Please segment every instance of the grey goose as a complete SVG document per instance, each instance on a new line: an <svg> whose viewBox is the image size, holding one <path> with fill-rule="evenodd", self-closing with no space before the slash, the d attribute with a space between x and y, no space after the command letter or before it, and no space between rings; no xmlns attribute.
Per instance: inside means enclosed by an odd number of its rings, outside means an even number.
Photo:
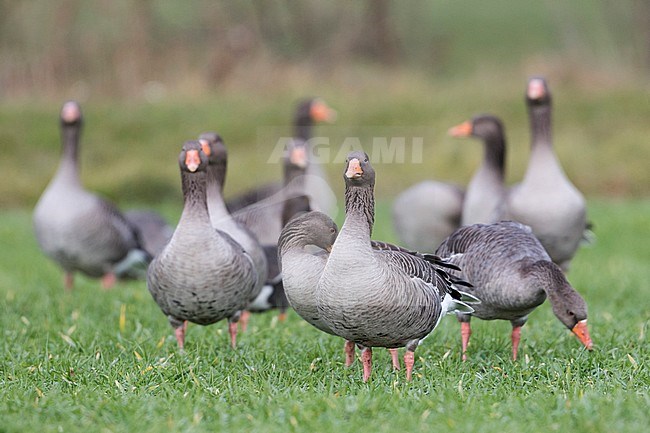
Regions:
<svg viewBox="0 0 650 433"><path fill-rule="evenodd" d="M202 325L209 325L228 318L231 344L234 348L236 343L237 323L240 313L253 298L258 280L255 265L250 255L228 234L212 227L206 199L208 159L199 141L188 141L183 146L179 159L184 204L182 214L171 239L160 254L156 256L149 266L147 277L147 287L154 299L168 319L174 329L179 348L183 350L187 321Z"/></svg>
<svg viewBox="0 0 650 433"><path fill-rule="evenodd" d="M330 217L318 211L312 211L299 214L292 219L284 226L279 240L278 249L282 271L282 279L288 301L299 316L318 329L329 334L336 335L320 317L316 303L318 283L338 233L338 227ZM376 250L398 250L410 254L418 254L387 243L375 241L371 241L372 248ZM354 342L346 341L345 348L345 365L349 366L354 362L355 348ZM394 369L400 369L397 349L389 349Z"/></svg>
<svg viewBox="0 0 650 433"><path fill-rule="evenodd" d="M512 189L508 196L507 210L509 218L530 226L555 263L568 270L570 262L584 237L587 226L585 200L583 196L566 176L553 149L551 133L551 95L545 79L541 77L533 77L528 81L526 97L531 130L531 152L526 172L523 181Z"/></svg>
<svg viewBox="0 0 650 433"><path fill-rule="evenodd" d="M317 286L317 307L319 316L336 335L354 343L362 349L363 381L370 379L372 360L372 347L400 348L406 347L404 358L407 380L411 379L414 362L414 352L421 340L434 330L444 314L458 310L472 312L472 308L462 301L463 296L455 287L439 261L433 263L416 254L410 254L397 247L377 250L372 246L370 238L374 221L374 193L375 173L365 152L354 151L348 155L344 172L345 188L345 221L338 235ZM463 299L475 301L474 297L467 296Z"/></svg>
<svg viewBox="0 0 650 433"><path fill-rule="evenodd" d="M503 221L492 224L476 224L460 228L441 244L436 253L447 257L462 270L451 272L456 276L469 282L473 286L466 290L481 300L481 304L474 305L474 313L460 312L456 314L461 324L462 346L462 356L465 361L471 331L470 320L472 316L487 320L509 320L512 325L512 358L517 359L521 328L527 322L529 314L548 298L554 313L559 320L578 337L587 349L592 349L592 342L587 329L587 306L583 298L569 283L560 267L553 262L538 239L534 236L530 228L517 222Z"/></svg>
<svg viewBox="0 0 650 433"><path fill-rule="evenodd" d="M199 141L209 161L206 192L207 196L207 206L212 226L230 235L252 258L255 268L257 279L254 290L253 300L259 295L267 280L268 274L268 265L266 255L256 236L232 217L225 206L223 195L227 170L227 150L220 135L213 132L207 132L199 135ZM240 320L244 331L246 327L247 318L243 314Z"/></svg>
<svg viewBox="0 0 650 433"><path fill-rule="evenodd" d="M83 119L80 105L74 101L68 101L63 104L60 114L60 124L63 149L57 171L37 202L33 214L33 226L38 244L42 251L65 271L64 284L67 289L72 289L74 273L79 272L95 278L101 277L103 287L108 288L114 284L117 274L124 274L138 269L138 265L142 266L143 271L151 257L142 248L137 229L132 225L112 203L86 190L81 183L78 164L79 143Z"/></svg>
<svg viewBox="0 0 650 433"><path fill-rule="evenodd" d="M501 120L493 115L484 114L475 116L470 120L462 123L450 129L449 134L455 137L474 137L482 139L484 150L484 159L467 186L463 203L461 225L467 225L477 223L490 223L498 221L503 218L505 211L506 190L504 184L505 143L504 130Z"/></svg>

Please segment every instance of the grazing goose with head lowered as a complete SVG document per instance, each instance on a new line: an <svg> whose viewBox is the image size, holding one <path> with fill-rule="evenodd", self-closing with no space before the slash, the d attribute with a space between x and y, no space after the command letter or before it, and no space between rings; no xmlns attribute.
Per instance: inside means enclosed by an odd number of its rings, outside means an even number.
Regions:
<svg viewBox="0 0 650 433"><path fill-rule="evenodd" d="M309 164L306 170L307 177L301 193L308 196L314 208L330 214L334 211L336 204L336 197L327 185L327 177L322 167L311 149L312 130L315 124L325 122L332 122L336 120L337 113L332 109L321 98L309 98L299 102L296 109L293 122L294 128L294 141L299 143L305 147L307 160ZM238 211L265 199L275 196L286 186L279 182L262 185L237 196L233 197L226 201L227 208L233 214Z"/></svg>
<svg viewBox="0 0 650 433"><path fill-rule="evenodd" d="M531 127L531 153L526 173L522 182L512 189L509 194L507 206L509 218L519 221L530 226L549 254L552 260L566 271L584 235L587 226L585 201L583 196L567 178L553 150L551 135L551 96L546 81L540 77L534 77L529 80L526 93L526 99Z"/></svg>
<svg viewBox="0 0 650 433"><path fill-rule="evenodd" d="M556 317L575 334L588 349L593 348L587 327L587 305L577 291L570 285L559 266L553 263L541 244L528 227L516 222L504 221L489 225L477 224L460 228L441 244L436 253L440 255L451 256L450 261L459 266L462 271L450 271L457 276L471 283L473 287L466 290L482 300L480 304L474 306L474 313L458 312L457 316L461 324L463 361L466 359L466 351L471 333L470 320L472 316L487 320L499 319L512 321L512 356L516 361L521 328L526 322L530 313L548 297Z"/></svg>
<svg viewBox="0 0 650 433"><path fill-rule="evenodd" d="M92 277L102 277L102 283L105 288L112 287L118 274L133 269L132 265L138 263L145 266L150 258L146 252L142 250L137 229L129 223L114 205L83 188L80 180L78 168L79 139L83 120L80 105L74 101L68 101L63 106L60 114L63 151L57 172L41 196L34 209L33 224L38 243L43 252L61 266L65 272L65 287L69 289L73 288L73 274L78 271Z"/></svg>
<svg viewBox="0 0 650 433"><path fill-rule="evenodd" d="M449 134L455 137L476 137L482 139L484 144L484 158L482 164L471 179L466 191L463 205L461 225L467 225L477 223L491 223L501 220L505 211L506 192L504 184L505 139L502 122L497 117L490 115L479 115L450 129Z"/></svg>
<svg viewBox="0 0 650 433"><path fill-rule="evenodd" d="M345 193L346 219L335 242L318 284L317 291L317 305L319 316L335 334L353 342L361 348L365 382L369 379L371 371L372 347L407 348L404 358L409 381L414 363L414 352L418 345L437 325L444 314L459 309L470 312L474 310L461 301L461 294L454 288L448 275L436 264L430 262L418 255L408 253L396 247L379 250L372 248L370 237L374 220L374 191L375 173L365 153L356 151L348 155L344 176L346 188Z"/></svg>
<svg viewBox="0 0 650 433"><path fill-rule="evenodd" d="M250 255L228 234L212 227L206 201L208 160L199 141L189 141L184 144L179 157L184 203L182 214L171 239L163 250L150 264L147 277L148 289L174 329L179 348L183 348L187 321L203 325L213 324L225 318L229 320L229 329L232 347L236 344L237 321L240 313L253 298L258 280L254 263Z"/></svg>

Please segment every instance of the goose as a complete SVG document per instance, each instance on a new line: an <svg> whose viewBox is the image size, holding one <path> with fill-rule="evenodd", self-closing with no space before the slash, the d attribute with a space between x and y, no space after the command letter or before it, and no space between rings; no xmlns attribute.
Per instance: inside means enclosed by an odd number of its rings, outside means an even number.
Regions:
<svg viewBox="0 0 650 433"><path fill-rule="evenodd" d="M124 215L128 222L139 231L144 250L152 257L158 254L164 247L172 236L174 229L160 214L154 211L146 209L132 209L124 212Z"/></svg>
<svg viewBox="0 0 650 433"><path fill-rule="evenodd" d="M332 335L336 335L324 321L320 318L316 303L317 285L330 253L338 232L338 227L330 217L318 211L312 211L298 214L284 226L278 244L278 254L280 258L283 283L288 302L300 317L321 331ZM371 241L372 248L376 250L398 250L412 254L417 254L388 243L376 241ZM349 366L354 362L355 351L354 342L346 341L345 348L345 365ZM389 349L394 369L400 370L400 366L397 349Z"/></svg>
<svg viewBox="0 0 650 433"><path fill-rule="evenodd" d="M503 125L500 119L492 115L484 114L475 116L471 119L451 128L448 133L454 137L476 137L483 140L484 148L484 156L482 164L474 174L467 187L463 203L461 225L468 225L476 223L491 223L503 219L505 208L506 192L504 181L505 142Z"/></svg>
<svg viewBox="0 0 650 433"><path fill-rule="evenodd" d="M228 234L212 227L206 197L209 160L199 141L186 141L183 146L179 158L184 204L181 216L171 239L162 251L150 264L147 275L147 287L152 296L174 329L179 349L183 351L187 321L202 325L209 325L228 318L231 347L236 347L237 322L240 313L254 297L258 278L253 258Z"/></svg>
<svg viewBox="0 0 650 433"><path fill-rule="evenodd" d="M79 143L83 118L80 105L75 101L68 101L63 104L60 114L60 120L63 150L56 173L38 200L33 213L33 226L40 249L64 270L64 287L70 291L74 285L74 272L80 272L94 278L101 278L103 288L112 288L118 275L148 264L150 257L142 248L137 229L131 225L113 204L84 189L80 180L78 165Z"/></svg>
<svg viewBox="0 0 650 433"><path fill-rule="evenodd" d="M294 129L292 141L301 143L306 149L309 165L306 170L307 179L304 185L303 193L310 197L313 208L323 211L331 215L335 213L336 203L336 197L329 187L326 174L318 158L314 153L310 142L314 125L318 123L326 122L330 123L336 121L337 113L321 98L308 98L300 101L297 105L293 121ZM238 211L265 199L277 195L283 188L283 183L275 182L259 186L227 200L226 205L229 211L234 214Z"/></svg>
<svg viewBox="0 0 650 433"><path fill-rule="evenodd" d="M587 349L593 349L587 326L587 306L583 298L569 283L560 267L554 263L529 227L514 221L502 221L494 224L476 224L460 228L441 244L436 253L450 258L450 262L458 266L462 271L450 271L458 277L471 283L472 287L466 290L483 301L474 307L474 313L458 312L457 317L461 324L462 346L462 359L466 361L466 353L471 333L470 321L472 316L487 320L509 320L512 325L512 360L517 359L521 328L526 322L530 313L548 298L555 316L574 333Z"/></svg>
<svg viewBox="0 0 650 433"><path fill-rule="evenodd" d="M375 173L366 154L360 151L348 153L344 175L345 183L345 221L335 241L318 283L316 301L319 316L335 334L360 346L364 382L370 379L372 364L372 347L400 348L406 347L404 358L407 380L411 380L414 361L414 352L422 339L434 330L444 314L458 310L472 312L472 308L461 300L462 294L457 290L439 262L434 264L417 255L409 254L398 248L373 249L370 238L374 220L374 191Z"/></svg>
<svg viewBox="0 0 650 433"><path fill-rule="evenodd" d="M412 186L400 193L393 202L392 211L393 228L401 243L408 248L416 251L431 252L450 234L460 226L465 192L463 188L456 184L431 180L426 180Z"/></svg>
<svg viewBox="0 0 650 433"><path fill-rule="evenodd" d="M251 257L254 263L257 279L254 290L254 298L259 295L266 281L268 273L268 266L266 254L255 236L243 226L232 218L225 205L222 194L225 183L227 167L227 150L220 135L213 132L207 132L199 135L199 141L209 160L206 192L207 196L207 206L212 226L230 235ZM243 321L246 322L247 318L242 317Z"/></svg>
<svg viewBox="0 0 650 433"><path fill-rule="evenodd" d="M248 312L261 312L276 308L280 310L279 321L285 321L288 303L284 294L281 278L279 274L277 259L277 245L261 245L255 235L231 216L227 209L223 200L223 190L227 165L227 152L222 138L214 132L202 133L199 138L204 150L209 156L209 169L207 199L210 216L213 226L227 232L251 254L255 263L258 274L258 294L242 313L239 321L242 331L246 331L248 320Z"/></svg>
<svg viewBox="0 0 650 433"><path fill-rule="evenodd" d="M507 209L507 218L515 220L529 226L545 248L554 262L560 265L567 272L570 262L582 240L587 227L585 198L566 176L553 150L551 134L551 95L545 79L541 77L532 77L528 82L526 100L531 128L531 152L526 172L523 181L511 190L508 196Z"/></svg>

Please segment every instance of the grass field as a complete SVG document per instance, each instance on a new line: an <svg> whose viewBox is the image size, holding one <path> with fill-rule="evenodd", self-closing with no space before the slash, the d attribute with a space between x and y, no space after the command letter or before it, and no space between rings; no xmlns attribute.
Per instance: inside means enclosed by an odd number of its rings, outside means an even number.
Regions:
<svg viewBox="0 0 650 433"><path fill-rule="evenodd" d="M449 316L417 351L414 380L407 384L402 373L391 372L388 354L377 349L374 374L369 384L362 383L360 362L347 369L343 366L342 340L318 332L291 312L286 323L278 323L275 312L256 315L234 351L229 348L225 322L209 327L189 326L185 353L178 353L171 329L141 281L121 283L111 291L101 291L98 281L78 277L74 292L63 292L61 272L38 251L31 230L31 214L25 209L6 210L0 216L0 322L3 332L0 354L0 432L72 432L249 431L428 431L517 432L525 431L642 432L650 423L650 383L647 335L650 318L650 249L648 245L650 201L640 200L590 200L589 211L598 239L594 245L580 250L568 278L588 301L590 330L596 350L587 353L573 336L555 319L547 303L534 312L523 330L519 362L510 361L509 322L475 322L468 362L460 362L459 325ZM392 239L386 201L379 208L376 238ZM172 218L178 215L178 205L160 209Z"/></svg>

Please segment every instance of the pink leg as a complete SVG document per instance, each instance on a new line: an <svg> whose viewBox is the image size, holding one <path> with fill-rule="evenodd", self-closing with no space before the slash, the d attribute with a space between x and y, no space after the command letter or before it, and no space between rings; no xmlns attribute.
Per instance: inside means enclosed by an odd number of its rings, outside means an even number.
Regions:
<svg viewBox="0 0 650 433"><path fill-rule="evenodd" d="M521 326L517 326L513 327L511 336L512 342L512 349L513 361L516 361L517 357L520 340Z"/></svg>
<svg viewBox="0 0 650 433"><path fill-rule="evenodd" d="M393 368L396 370L400 370L401 368L397 349L388 349L391 355Z"/></svg>
<svg viewBox="0 0 650 433"><path fill-rule="evenodd" d="M283 322L282 323L286 321L287 315L286 311L282 311L278 314L278 318L279 322Z"/></svg>
<svg viewBox="0 0 650 433"><path fill-rule="evenodd" d="M103 289L107 290L112 288L116 281L116 277L114 273L110 272L109 272L102 277L102 285Z"/></svg>
<svg viewBox="0 0 650 433"><path fill-rule="evenodd" d="M248 324L250 317L250 312L245 310L241 312L241 315L239 321L241 328L241 332L246 332Z"/></svg>
<svg viewBox="0 0 650 433"><path fill-rule="evenodd" d="M184 342L187 325L187 321L184 321L182 325L177 328L175 328L175 334L179 348L182 351L184 348Z"/></svg>
<svg viewBox="0 0 650 433"><path fill-rule="evenodd" d="M73 289L74 283L74 274L71 272L65 272L64 277L64 287L66 291L70 291Z"/></svg>
<svg viewBox="0 0 650 433"><path fill-rule="evenodd" d="M462 361L466 361L467 358L466 353L471 333L471 327L470 322L461 322L461 326L462 348Z"/></svg>
<svg viewBox="0 0 650 433"><path fill-rule="evenodd" d="M363 366L363 381L366 382L369 380L371 374L372 366L372 349L369 347L363 349L361 353L361 358Z"/></svg>
<svg viewBox="0 0 650 433"><path fill-rule="evenodd" d="M350 367L354 361L355 357L355 346L354 342L346 340L344 348L345 354L345 365L346 367Z"/></svg>
<svg viewBox="0 0 650 433"><path fill-rule="evenodd" d="M236 343L237 327L238 327L237 322L229 322L229 332L230 336L231 346L234 349L236 347Z"/></svg>
<svg viewBox="0 0 650 433"><path fill-rule="evenodd" d="M406 368L406 375L407 381L411 381L412 377L412 371L414 364L414 352L410 350L407 350L404 355L404 360Z"/></svg>

